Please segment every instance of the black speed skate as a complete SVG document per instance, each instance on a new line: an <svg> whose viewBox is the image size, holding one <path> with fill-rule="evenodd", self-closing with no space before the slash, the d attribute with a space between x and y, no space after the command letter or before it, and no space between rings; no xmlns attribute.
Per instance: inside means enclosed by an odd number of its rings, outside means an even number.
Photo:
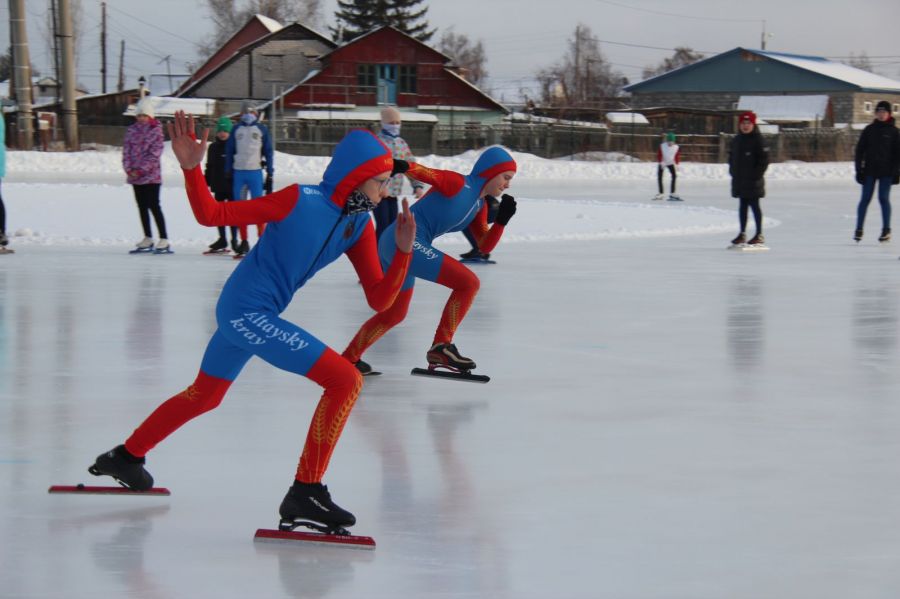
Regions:
<svg viewBox="0 0 900 599"><path fill-rule="evenodd" d="M281 518L279 525L279 531L290 531L299 526L304 526L328 534L348 535L346 528L355 524L356 520L354 515L335 504L331 499L327 486L320 483L302 483L296 480L282 502L279 511Z"/></svg>
<svg viewBox="0 0 900 599"><path fill-rule="evenodd" d="M426 358L430 368L439 367L444 367L457 372L464 371L468 371L476 368L475 362L469 358L460 355L455 345L451 343L440 343L435 345L426 353Z"/></svg>
<svg viewBox="0 0 900 599"><path fill-rule="evenodd" d="M203 253L208 254L212 254L229 253L228 244L225 238L220 237L213 243L208 246L208 250Z"/></svg>
<svg viewBox="0 0 900 599"><path fill-rule="evenodd" d="M881 235L878 239L879 242L885 243L891 240L891 229L889 228L884 228L882 231Z"/></svg>
<svg viewBox="0 0 900 599"><path fill-rule="evenodd" d="M121 485L129 489L137 491L147 491L153 487L153 477L144 469L145 458L132 456L125 448L123 444L97 457L94 464L88 468L89 473L96 476L108 475L112 477Z"/></svg>

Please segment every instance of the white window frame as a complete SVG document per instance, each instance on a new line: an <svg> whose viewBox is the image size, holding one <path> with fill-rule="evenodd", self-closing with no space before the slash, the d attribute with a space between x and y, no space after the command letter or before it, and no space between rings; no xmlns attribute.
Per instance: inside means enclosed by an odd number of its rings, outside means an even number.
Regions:
<svg viewBox="0 0 900 599"><path fill-rule="evenodd" d="M872 112L872 102L870 101L864 101L863 106L863 112L866 114L871 114Z"/></svg>

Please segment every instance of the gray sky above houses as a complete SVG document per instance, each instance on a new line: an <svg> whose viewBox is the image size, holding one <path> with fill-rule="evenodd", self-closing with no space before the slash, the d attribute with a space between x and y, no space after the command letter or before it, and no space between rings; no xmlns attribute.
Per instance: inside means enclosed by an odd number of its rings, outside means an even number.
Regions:
<svg viewBox="0 0 900 599"><path fill-rule="evenodd" d="M710 55L740 46L759 48L765 26L768 50L838 58L866 52L880 74L900 80L900 45L897 41L897 24L900 20L900 3L895 0L863 0L852 3L814 0L757 0L753 2L725 0L560 0L535 4L521 0L432 0L427 3L429 24L439 29L433 41L448 27L485 43L489 80L485 88L499 100L514 101L521 97L520 90L533 87L533 74L561 59L578 23L585 23L601 43L601 50L607 59L632 82L640 81L642 68L657 64L679 46L687 46ZM186 72L185 63L197 60L196 43L209 37L210 25L203 2L189 0L108 0L107 89L116 88L120 39L126 39L125 85L132 88L140 75ZM79 82L93 92L100 91L100 0L82 0L84 14L78 68ZM52 74L52 60L45 26L48 1L26 0L32 63L44 74ZM337 0L324 0L322 32L333 22ZM0 28L0 46L9 45L9 28ZM4 1L0 13L8 22L9 8Z"/></svg>

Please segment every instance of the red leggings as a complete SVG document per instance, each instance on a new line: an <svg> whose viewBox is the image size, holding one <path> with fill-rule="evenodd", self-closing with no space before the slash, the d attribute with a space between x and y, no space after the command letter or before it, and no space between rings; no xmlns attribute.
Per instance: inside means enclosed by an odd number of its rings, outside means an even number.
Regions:
<svg viewBox="0 0 900 599"><path fill-rule="evenodd" d="M362 387L362 378L355 366L327 347L323 354L306 375L325 389L312 419L295 477L299 482L314 483L322 480L334 449ZM232 381L210 376L200 371L193 384L183 391L164 402L138 427L125 443L126 449L135 456L142 457L164 439L191 419L215 408L220 404Z"/></svg>
<svg viewBox="0 0 900 599"><path fill-rule="evenodd" d="M468 312L480 287L480 281L474 273L456 260L448 256L444 256L436 282L453 290L445 306L432 343L451 343L456 330ZM390 308L373 316L360 329L343 353L349 362L354 363L360 359L364 352L392 328L405 319L413 294L413 288L402 290Z"/></svg>

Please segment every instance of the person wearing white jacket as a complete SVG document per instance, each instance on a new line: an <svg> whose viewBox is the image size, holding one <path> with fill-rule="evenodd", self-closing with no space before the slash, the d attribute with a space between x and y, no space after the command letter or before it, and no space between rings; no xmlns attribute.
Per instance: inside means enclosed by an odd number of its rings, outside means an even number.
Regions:
<svg viewBox="0 0 900 599"><path fill-rule="evenodd" d="M669 170L671 177L669 201L681 201L680 197L676 195L676 167L680 162L680 148L675 142L675 134L671 132L666 134L665 141L660 144L657 154L658 170L657 168L658 182L658 193L653 200L662 200L664 196L663 178L664 170Z"/></svg>

